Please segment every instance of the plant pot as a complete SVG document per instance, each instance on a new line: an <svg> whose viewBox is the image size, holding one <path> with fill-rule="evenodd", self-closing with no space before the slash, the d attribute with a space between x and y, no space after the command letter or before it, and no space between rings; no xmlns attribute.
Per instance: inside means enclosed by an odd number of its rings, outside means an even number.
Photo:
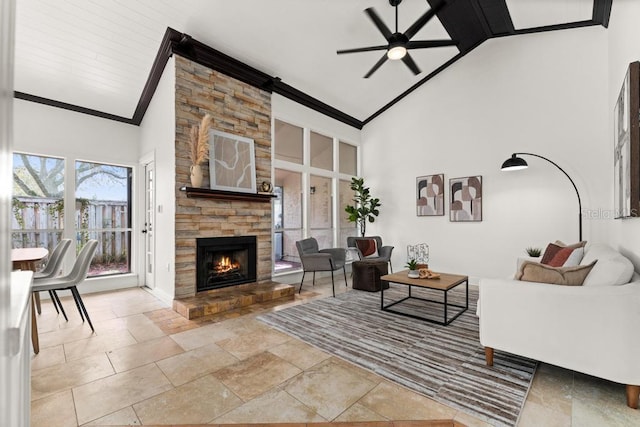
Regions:
<svg viewBox="0 0 640 427"><path fill-rule="evenodd" d="M409 278L419 278L419 272L416 270L409 270L408 275Z"/></svg>
<svg viewBox="0 0 640 427"><path fill-rule="evenodd" d="M191 186L197 188L201 187L203 179L203 174L202 170L201 165L192 165L190 168L190 176Z"/></svg>

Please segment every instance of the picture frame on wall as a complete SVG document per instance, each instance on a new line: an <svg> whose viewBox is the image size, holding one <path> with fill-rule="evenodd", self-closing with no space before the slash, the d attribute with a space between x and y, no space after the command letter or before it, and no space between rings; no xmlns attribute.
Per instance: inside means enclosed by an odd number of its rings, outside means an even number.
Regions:
<svg viewBox="0 0 640 427"><path fill-rule="evenodd" d="M252 193L256 193L256 174L254 140L252 139L216 130L209 130L209 158L210 188L217 190Z"/></svg>
<svg viewBox="0 0 640 427"><path fill-rule="evenodd" d="M470 177L453 178L449 180L450 192L450 222L477 222L482 221L482 176L468 176Z"/></svg>
<svg viewBox="0 0 640 427"><path fill-rule="evenodd" d="M443 216L445 208L444 189L444 174L437 174L431 175L416 177L416 208L417 216Z"/></svg>
<svg viewBox="0 0 640 427"><path fill-rule="evenodd" d="M640 137L638 112L640 108L640 62L632 62L628 68L614 110L614 204L615 218L621 218L638 217L640 208Z"/></svg>

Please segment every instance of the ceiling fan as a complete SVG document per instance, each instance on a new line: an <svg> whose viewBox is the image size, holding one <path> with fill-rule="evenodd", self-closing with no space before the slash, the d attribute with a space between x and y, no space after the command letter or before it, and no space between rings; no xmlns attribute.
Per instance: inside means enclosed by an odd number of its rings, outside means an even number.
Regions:
<svg viewBox="0 0 640 427"><path fill-rule="evenodd" d="M417 49L450 46L454 46L458 43L453 40L441 40L411 41L410 39L432 19L441 8L445 5L445 1L440 1L417 20L403 33L398 32L398 6L403 0L389 0L390 5L395 7L395 31L393 34L372 7L363 10L369 17L388 42L388 45L375 46L342 50L338 50L336 54L344 54L370 51L383 50L387 51L383 57L371 68L364 78L370 77L387 59L396 60L401 59L410 70L417 76L421 71L409 54L408 50L413 49Z"/></svg>

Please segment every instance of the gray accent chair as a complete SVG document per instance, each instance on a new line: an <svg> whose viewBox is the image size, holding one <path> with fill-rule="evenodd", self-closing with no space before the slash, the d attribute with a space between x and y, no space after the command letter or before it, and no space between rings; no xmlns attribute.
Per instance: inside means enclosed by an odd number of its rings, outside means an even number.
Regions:
<svg viewBox="0 0 640 427"><path fill-rule="evenodd" d="M93 258L97 248L98 240L89 240L82 249L78 255L71 271L68 275L64 276L46 279L34 280L34 284L32 288L32 292L66 290L70 290L74 299L83 322L86 318L93 332L94 328L76 286L85 280L88 273L91 261Z"/></svg>
<svg viewBox="0 0 640 427"><path fill-rule="evenodd" d="M62 239L56 246L51 253L44 268L34 274L34 283L37 284L38 280L52 278L59 275L66 253L72 243L72 239ZM68 320L65 312L55 291L50 289L49 294L58 315L61 310L65 320ZM41 314L40 298L35 298L36 303L37 313Z"/></svg>
<svg viewBox="0 0 640 427"><path fill-rule="evenodd" d="M393 246L383 246L381 236L374 236L358 237L352 236L347 238L347 246L350 248L355 248L357 251L360 260L367 259L367 260L384 261L388 263L392 274L393 270L391 260L391 255L394 248ZM357 240L365 240L368 239L374 239L376 240L379 257L371 257L365 258L362 254L356 243Z"/></svg>
<svg viewBox="0 0 640 427"><path fill-rule="evenodd" d="M300 285L299 294L301 291L306 272L313 272L313 285L315 285L315 271L331 271L332 287L333 295L335 298L335 288L333 272L342 268L345 280L345 286L347 286L347 281L345 267L346 252L344 248L332 248L319 250L318 243L315 238L308 238L296 242L296 246L300 257L303 268L303 275Z"/></svg>

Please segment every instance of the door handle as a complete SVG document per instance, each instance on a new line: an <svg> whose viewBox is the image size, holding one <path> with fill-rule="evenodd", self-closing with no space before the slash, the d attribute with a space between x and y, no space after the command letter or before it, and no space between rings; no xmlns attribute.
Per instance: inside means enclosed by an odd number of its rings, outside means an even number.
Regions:
<svg viewBox="0 0 640 427"><path fill-rule="evenodd" d="M147 229L143 229L141 232L144 234L148 233L147 232Z"/></svg>

